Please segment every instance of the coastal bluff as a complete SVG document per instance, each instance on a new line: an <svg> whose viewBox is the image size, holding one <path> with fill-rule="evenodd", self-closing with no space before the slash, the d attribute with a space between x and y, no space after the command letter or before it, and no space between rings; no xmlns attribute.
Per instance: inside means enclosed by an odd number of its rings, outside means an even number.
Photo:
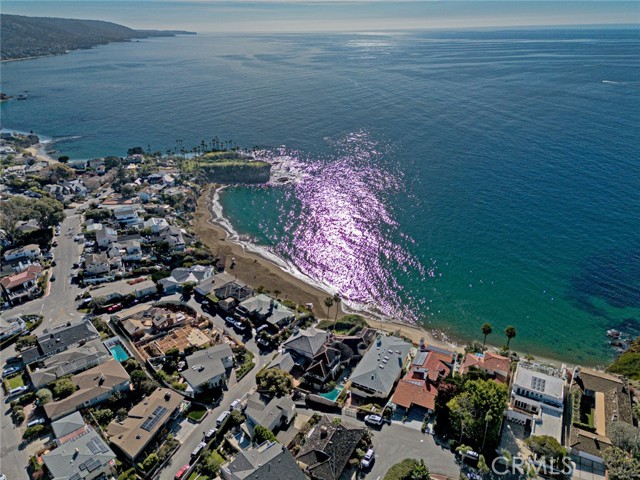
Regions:
<svg viewBox="0 0 640 480"><path fill-rule="evenodd" d="M182 170L190 176L197 182L203 184L261 184L269 182L271 174L271 164L265 161L257 160L250 156L231 151L215 151L181 162Z"/></svg>
<svg viewBox="0 0 640 480"><path fill-rule="evenodd" d="M170 37L180 34L194 34L193 32L179 31L135 30L121 25L106 21L24 16L16 15L0 14L0 61L22 59L50 55L64 54L71 50L86 49L114 42L120 42L149 37Z"/></svg>

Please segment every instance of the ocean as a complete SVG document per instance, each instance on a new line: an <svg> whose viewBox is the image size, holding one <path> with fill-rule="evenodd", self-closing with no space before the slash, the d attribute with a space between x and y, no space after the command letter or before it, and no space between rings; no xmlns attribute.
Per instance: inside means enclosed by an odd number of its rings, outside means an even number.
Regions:
<svg viewBox="0 0 640 480"><path fill-rule="evenodd" d="M346 297L350 305L400 320L419 323L459 341L482 340L480 327L486 320L494 326L488 344L505 345L504 327L514 325L519 333L510 345L519 351L590 365L608 363L614 354L604 333L612 327L629 336L640 335L640 56L638 29L548 29L417 31L358 34L206 34L109 45L59 56L2 64L2 92L15 95L28 90L29 100L1 104L2 128L33 131L57 139L55 150L76 159L124 153L135 145L164 152L175 148L177 139L187 148L217 138L250 148L259 145L276 165L272 186L228 188L221 196L220 205L240 239L264 247L303 273Z"/></svg>

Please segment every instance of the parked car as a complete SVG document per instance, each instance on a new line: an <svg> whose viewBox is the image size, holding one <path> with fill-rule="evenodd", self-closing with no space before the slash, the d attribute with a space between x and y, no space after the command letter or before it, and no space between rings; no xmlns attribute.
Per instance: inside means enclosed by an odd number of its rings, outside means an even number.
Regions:
<svg viewBox="0 0 640 480"><path fill-rule="evenodd" d="M24 368L22 365L11 365L13 366L9 366L3 370L2 376L5 377L11 375L20 371Z"/></svg>
<svg viewBox="0 0 640 480"><path fill-rule="evenodd" d="M234 321L233 325L238 331L243 332L247 330L247 328L246 324L239 320L238 321Z"/></svg>
<svg viewBox="0 0 640 480"><path fill-rule="evenodd" d="M45 419L43 418L37 418L27 423L27 427L31 427L45 423Z"/></svg>
<svg viewBox="0 0 640 480"><path fill-rule="evenodd" d="M228 316L226 317L225 318L225 323L230 325L234 325L235 323L235 319L233 317L229 316Z"/></svg>
<svg viewBox="0 0 640 480"><path fill-rule="evenodd" d="M230 412L229 411L225 411L217 418L216 422L216 426L218 427L222 426L222 425L230 414Z"/></svg>
<svg viewBox="0 0 640 480"><path fill-rule="evenodd" d="M51 266L54 267L58 264L57 263L54 259L51 263Z"/></svg>
<svg viewBox="0 0 640 480"><path fill-rule="evenodd" d="M189 465L187 464L188 465L184 465L179 469L174 478L176 480L180 480L184 478L186 476L185 475L189 469Z"/></svg>
<svg viewBox="0 0 640 480"><path fill-rule="evenodd" d="M371 415L367 415L364 419L365 423L370 423L368 424L379 426L383 424L383 419L381 416L372 414Z"/></svg>
<svg viewBox="0 0 640 480"><path fill-rule="evenodd" d="M58 245L57 239L56 241L55 239L52 243L53 248L54 247L57 247Z"/></svg>
<svg viewBox="0 0 640 480"><path fill-rule="evenodd" d="M17 363L21 363L22 365L23 360L20 354L16 356L12 356L7 358L6 361L7 364Z"/></svg>
<svg viewBox="0 0 640 480"><path fill-rule="evenodd" d="M256 329L256 333L259 333L267 329L269 325L265 324Z"/></svg>
<svg viewBox="0 0 640 480"><path fill-rule="evenodd" d="M208 442L211 438L213 438L217 432L217 429L215 428L211 429L205 434L205 438Z"/></svg>
<svg viewBox="0 0 640 480"><path fill-rule="evenodd" d="M206 446L207 444L204 442L200 442L192 452L191 454L191 458L194 459L198 457L198 456Z"/></svg>
<svg viewBox="0 0 640 480"><path fill-rule="evenodd" d="M375 452L373 448L371 448L367 450L367 451L361 462L361 466L363 469L367 469L371 466L375 459Z"/></svg>
<svg viewBox="0 0 640 480"><path fill-rule="evenodd" d="M50 280L51 282L52 280L52 282L56 280L56 279L55 275L51 275Z"/></svg>
<svg viewBox="0 0 640 480"><path fill-rule="evenodd" d="M20 394L25 392L30 388L28 387L23 385L10 390L9 392L9 396L19 395Z"/></svg>
<svg viewBox="0 0 640 480"><path fill-rule="evenodd" d="M232 411L239 407L241 405L241 401L240 399L236 399L231 403L229 411Z"/></svg>
<svg viewBox="0 0 640 480"><path fill-rule="evenodd" d="M110 313L116 312L123 308L123 305L119 303L117 303L107 308L107 312Z"/></svg>

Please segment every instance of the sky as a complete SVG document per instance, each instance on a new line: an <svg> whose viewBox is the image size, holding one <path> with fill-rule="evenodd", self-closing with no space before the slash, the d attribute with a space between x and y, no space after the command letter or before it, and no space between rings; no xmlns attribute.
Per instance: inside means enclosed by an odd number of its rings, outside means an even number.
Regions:
<svg viewBox="0 0 640 480"><path fill-rule="evenodd" d="M136 1L120 0L109 1L93 0L59 1L53 0L3 0L0 7L1 13L106 20L141 29L174 29L195 31L199 33L230 32L311 32L334 31L371 31L446 28L466 28L632 24L640 25L640 1L593 0L589 1L558 0L554 1L531 0L527 1L513 0L494 1L486 0L415 1L395 0L386 1L378 0L260 0L244 1L198 0L183 1L141 0Z"/></svg>

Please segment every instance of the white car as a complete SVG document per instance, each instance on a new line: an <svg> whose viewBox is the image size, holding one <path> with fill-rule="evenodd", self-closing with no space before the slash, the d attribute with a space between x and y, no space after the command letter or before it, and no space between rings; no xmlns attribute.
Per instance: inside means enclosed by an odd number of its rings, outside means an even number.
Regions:
<svg viewBox="0 0 640 480"><path fill-rule="evenodd" d="M30 427L46 423L44 418L37 418L27 423L27 427Z"/></svg>
<svg viewBox="0 0 640 480"><path fill-rule="evenodd" d="M374 425L379 426L383 424L383 420L381 416L371 414L373 415L366 415L364 419L365 423L368 423Z"/></svg>
<svg viewBox="0 0 640 480"><path fill-rule="evenodd" d="M9 395L10 396L18 395L25 392L30 388L28 387L23 385L10 390Z"/></svg>
<svg viewBox="0 0 640 480"><path fill-rule="evenodd" d="M2 375L4 377L11 375L23 369L22 365L13 365L15 366L10 366L4 369Z"/></svg>
<svg viewBox="0 0 640 480"><path fill-rule="evenodd" d="M367 450L367 451L361 462L361 466L364 470L365 469L369 468L373 462L375 457L375 452L373 448L371 448Z"/></svg>
<svg viewBox="0 0 640 480"><path fill-rule="evenodd" d="M239 407L241 405L241 401L240 399L236 399L231 403L229 411L232 411Z"/></svg>

